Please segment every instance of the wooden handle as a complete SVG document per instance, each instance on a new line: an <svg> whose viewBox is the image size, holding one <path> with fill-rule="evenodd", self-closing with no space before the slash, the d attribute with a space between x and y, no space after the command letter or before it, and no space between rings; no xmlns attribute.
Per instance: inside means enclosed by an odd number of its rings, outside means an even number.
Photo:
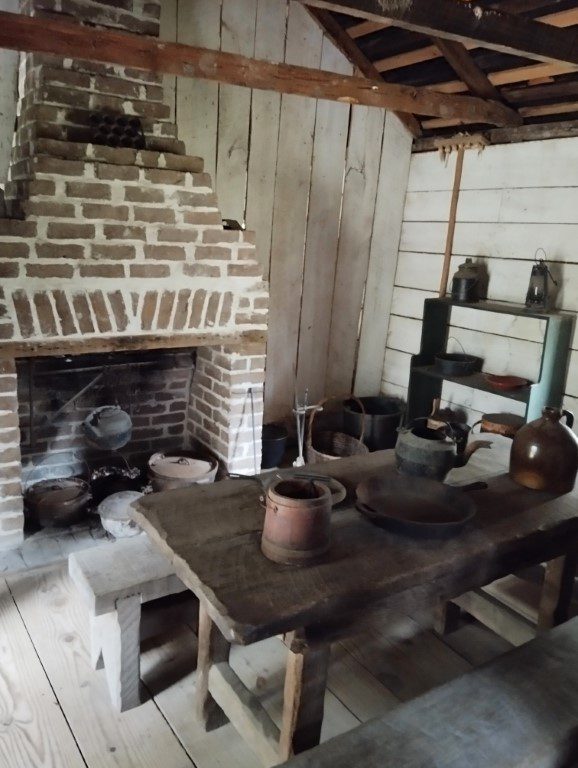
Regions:
<svg viewBox="0 0 578 768"><path fill-rule="evenodd" d="M464 157L464 147L460 146L457 153L453 187L449 216L444 259L441 278L440 282L439 297L444 298L447 292L450 264L453 247L457 208L459 197Z"/></svg>

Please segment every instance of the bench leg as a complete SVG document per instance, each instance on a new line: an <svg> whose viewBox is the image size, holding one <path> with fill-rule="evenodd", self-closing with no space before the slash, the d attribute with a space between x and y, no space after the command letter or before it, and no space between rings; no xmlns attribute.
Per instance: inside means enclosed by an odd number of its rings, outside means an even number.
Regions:
<svg viewBox="0 0 578 768"><path fill-rule="evenodd" d="M538 612L538 630L541 631L549 629L567 620L574 584L578 559L578 552L573 552L550 561L546 564L546 568Z"/></svg>
<svg viewBox="0 0 578 768"><path fill-rule="evenodd" d="M288 649L288 655L284 691L284 701L282 725L279 746L279 756L282 761L288 760L293 754L298 754L319 744L324 711L324 705L330 650L330 644L307 646L298 652Z"/></svg>
<svg viewBox="0 0 578 768"><path fill-rule="evenodd" d="M90 649L91 665L93 669L98 670L103 668L104 666L102 642L103 631L101 627L101 622L102 616L90 616Z"/></svg>
<svg viewBox="0 0 578 768"><path fill-rule="evenodd" d="M98 618L98 629L107 680L113 705L121 712L140 705L140 631L141 595L135 595L116 601L116 611ZM98 648L98 637L94 641L94 648Z"/></svg>
<svg viewBox="0 0 578 768"><path fill-rule="evenodd" d="M440 636L444 636L457 630L459 626L461 612L459 606L449 601L443 601L438 603L434 611L434 623L433 627L435 632Z"/></svg>
<svg viewBox="0 0 578 768"><path fill-rule="evenodd" d="M199 607L198 649L195 696L195 717L207 732L213 730L228 722L227 718L209 693L209 672L212 665L221 662L229 662L230 645L213 622L202 602Z"/></svg>

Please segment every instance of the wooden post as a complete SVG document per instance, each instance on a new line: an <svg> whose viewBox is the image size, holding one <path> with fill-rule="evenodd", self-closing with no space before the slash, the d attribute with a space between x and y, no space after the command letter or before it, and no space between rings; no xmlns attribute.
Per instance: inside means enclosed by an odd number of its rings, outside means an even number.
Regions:
<svg viewBox="0 0 578 768"><path fill-rule="evenodd" d="M450 209L442 274L440 282L439 297L444 298L446 294L448 282L450 265L454 238L457 208L459 197L464 157L465 149L463 145L458 148L457 153L453 187Z"/></svg>
<svg viewBox="0 0 578 768"><path fill-rule="evenodd" d="M538 611L538 630L541 631L549 629L567 620L574 584L578 559L578 552L574 551L564 556L552 560L547 563Z"/></svg>
<svg viewBox="0 0 578 768"><path fill-rule="evenodd" d="M288 650L288 655L284 691L284 701L282 725L279 746L279 756L282 761L288 760L293 755L302 752L319 744L324 708L324 700L330 651L330 644L310 646L305 644L300 650Z"/></svg>
<svg viewBox="0 0 578 768"><path fill-rule="evenodd" d="M461 609L455 603L448 601L443 602L439 602L434 612L434 631L442 637L458 629L461 612Z"/></svg>
<svg viewBox="0 0 578 768"><path fill-rule="evenodd" d="M198 651L195 697L195 716L199 723L208 731L214 730L227 722L227 718L209 693L209 672L213 664L229 661L230 645L213 622L202 602L199 608Z"/></svg>
<svg viewBox="0 0 578 768"><path fill-rule="evenodd" d="M140 633L141 595L133 595L116 601L116 610L112 612L96 618L93 628L91 641L92 645L92 662L97 669L100 665L100 654L102 654L106 676L113 705L118 711L122 712L137 706L141 703L140 696Z"/></svg>

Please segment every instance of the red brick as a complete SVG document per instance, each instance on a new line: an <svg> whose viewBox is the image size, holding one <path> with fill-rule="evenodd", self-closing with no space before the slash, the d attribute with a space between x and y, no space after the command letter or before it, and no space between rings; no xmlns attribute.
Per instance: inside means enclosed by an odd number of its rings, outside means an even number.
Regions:
<svg viewBox="0 0 578 768"><path fill-rule="evenodd" d="M85 277L123 278L125 274L123 265L119 265L100 264L98 265L85 265L83 263L80 267L80 276Z"/></svg>
<svg viewBox="0 0 578 768"><path fill-rule="evenodd" d="M211 327L215 325L218 310L221 297L221 292L212 292L209 299L205 320L206 325Z"/></svg>
<svg viewBox="0 0 578 768"><path fill-rule="evenodd" d="M188 303L191 295L191 291L187 289L181 289L178 294L177 306L175 311L175 315L173 325L174 330L181 330L185 327L188 313Z"/></svg>
<svg viewBox="0 0 578 768"><path fill-rule="evenodd" d="M130 266L130 276L138 278L161 278L170 276L170 265L140 264L134 264Z"/></svg>
<svg viewBox="0 0 578 768"><path fill-rule="evenodd" d="M183 185L186 181L186 176L184 172L161 169L145 169L144 174L146 180L156 184L171 185Z"/></svg>
<svg viewBox="0 0 578 768"><path fill-rule="evenodd" d="M95 331L90 311L90 308L87 297L84 293L76 293L72 298L75 314L81 333L92 333Z"/></svg>
<svg viewBox="0 0 578 768"><path fill-rule="evenodd" d="M82 207L83 216L89 219L127 221L129 209L125 206L105 205L95 204L84 204Z"/></svg>
<svg viewBox="0 0 578 768"><path fill-rule="evenodd" d="M169 326L171 316L175 298L175 291L165 291L162 293L157 320L157 328L161 330L166 330Z"/></svg>
<svg viewBox="0 0 578 768"><path fill-rule="evenodd" d="M75 214L75 209L74 204L42 200L40 201L34 200L25 202L23 205L25 211L28 216L64 218L74 218Z"/></svg>
<svg viewBox="0 0 578 768"><path fill-rule="evenodd" d="M70 176L83 176L85 172L85 165L83 161L69 160L65 160L60 158L56 158L45 155L40 155L35 158L34 163L36 173L41 173Z"/></svg>
<svg viewBox="0 0 578 768"><path fill-rule="evenodd" d="M95 237L95 230L94 225L90 224L70 223L49 223L47 231L47 235L49 239L75 239L90 240Z"/></svg>
<svg viewBox="0 0 578 768"><path fill-rule="evenodd" d="M219 325L223 326L228 324L230 322L232 310L233 296L232 292L226 292L224 296L223 302L219 318Z"/></svg>
<svg viewBox="0 0 578 768"><path fill-rule="evenodd" d="M170 224L175 223L175 211L169 208L162 208L144 207L134 206L134 220L139 221L155 223L165 223Z"/></svg>
<svg viewBox="0 0 578 768"><path fill-rule="evenodd" d="M142 311L142 317L141 322L143 330L151 330L155 315L158 298L158 291L150 291L145 294Z"/></svg>
<svg viewBox="0 0 578 768"><path fill-rule="evenodd" d="M135 240L146 241L146 231L145 227L128 225L105 225L103 227L104 238L111 240Z"/></svg>
<svg viewBox="0 0 578 768"><path fill-rule="evenodd" d="M71 197L106 200L109 200L111 196L111 189L109 185L97 183L83 182L67 182L66 187L67 195Z"/></svg>
<svg viewBox="0 0 578 768"><path fill-rule="evenodd" d="M169 260L173 261L178 260L185 260L186 254L184 247L180 246L158 245L145 245L144 248L145 258L156 260Z"/></svg>
<svg viewBox="0 0 578 768"><path fill-rule="evenodd" d="M210 229L203 232L203 242L209 244L232 243L238 243L240 238L240 230L226 230Z"/></svg>
<svg viewBox="0 0 578 768"><path fill-rule="evenodd" d="M28 244L21 242L7 242L9 243L0 242L0 259L9 258L27 258L29 253L29 248Z"/></svg>
<svg viewBox="0 0 578 768"><path fill-rule="evenodd" d="M15 375L16 373L16 361L12 358L8 358L2 357L0 360L0 376ZM6 389L0 388L0 392L6 392ZM6 379L2 379L3 381L7 381Z"/></svg>
<svg viewBox="0 0 578 768"><path fill-rule="evenodd" d="M0 326L0 339L4 340L13 338L14 334L14 327L12 323L2 323Z"/></svg>
<svg viewBox="0 0 578 768"><path fill-rule="evenodd" d="M52 307L48 297L46 293L36 293L34 296L34 300L42 334L50 336L53 336L57 334L56 324Z"/></svg>
<svg viewBox="0 0 578 768"><path fill-rule="evenodd" d="M36 243L35 246L37 258L56 259L80 259L84 258L85 252L85 245L66 243Z"/></svg>
<svg viewBox="0 0 578 768"><path fill-rule="evenodd" d="M229 247L213 245L205 245L201 246L196 246L195 251L195 260L225 260L230 261L232 258L232 251Z"/></svg>
<svg viewBox="0 0 578 768"><path fill-rule="evenodd" d="M55 290L52 292L63 335L67 336L76 333L76 329L72 313L65 293L61 290Z"/></svg>
<svg viewBox="0 0 578 768"><path fill-rule="evenodd" d="M26 265L26 275L29 277L52 278L72 278L74 270L72 266L60 264L42 264L30 263Z"/></svg>
<svg viewBox="0 0 578 768"><path fill-rule="evenodd" d="M195 292L193 300L191 315L189 323L189 327L194 328L200 327L204 305L207 293L203 288Z"/></svg>
<svg viewBox="0 0 578 768"><path fill-rule="evenodd" d="M95 259L116 260L130 260L135 258L135 246L129 245L91 244L91 258Z"/></svg>
<svg viewBox="0 0 578 768"><path fill-rule="evenodd" d="M124 196L126 201L145 203L164 203L165 199L165 195L163 190L156 189L145 187L133 186L125 187Z"/></svg>
<svg viewBox="0 0 578 768"><path fill-rule="evenodd" d="M157 242L174 242L195 243L197 240L199 235L198 230L194 229L181 228L177 227L162 227L158 229Z"/></svg>
<svg viewBox="0 0 578 768"><path fill-rule="evenodd" d="M19 263L10 262L4 262L0 264L0 278L10 278L19 277L20 267Z"/></svg>
<svg viewBox="0 0 578 768"><path fill-rule="evenodd" d="M18 416L15 412L13 413L8 413L0 414L0 429L7 429L13 427L18 427L19 423ZM0 468L0 480L3 480L5 477L4 472L7 470Z"/></svg>
<svg viewBox="0 0 578 768"><path fill-rule="evenodd" d="M234 277L257 276L262 276L262 268L259 264L241 263L229 263L227 266L227 274Z"/></svg>
<svg viewBox="0 0 578 768"><path fill-rule="evenodd" d="M221 270L219 266L199 264L192 264L188 263L183 265L183 273L188 276L193 277L221 277Z"/></svg>
<svg viewBox="0 0 578 768"><path fill-rule="evenodd" d="M108 292L108 297L113 311L118 331L121 332L125 330L128 324L128 317L126 313L125 303L121 291Z"/></svg>
<svg viewBox="0 0 578 768"><path fill-rule="evenodd" d="M96 178L103 180L138 181L140 173L139 168L135 166L123 166L103 164L97 164L96 169Z"/></svg>
<svg viewBox="0 0 578 768"><path fill-rule="evenodd" d="M102 291L96 291L89 294L90 301L98 324L98 330L102 333L108 333L112 331L112 327L109 316L109 311L106 305Z"/></svg>
<svg viewBox="0 0 578 768"><path fill-rule="evenodd" d="M235 320L236 324L241 325L261 325L266 323L266 316L262 315L243 313L236 313Z"/></svg>
<svg viewBox="0 0 578 768"><path fill-rule="evenodd" d="M31 306L28 297L24 291L18 290L13 293L13 300L21 333L24 338L28 338L34 335L35 333Z"/></svg>
<svg viewBox="0 0 578 768"><path fill-rule="evenodd" d="M214 193L201 193L184 190L178 190L176 193L176 198L179 206L187 206L195 208L202 207L206 207L217 208L217 199Z"/></svg>
<svg viewBox="0 0 578 768"><path fill-rule="evenodd" d="M222 221L220 213L217 211L197 211L185 210L182 212L183 222L186 224L201 226L221 225Z"/></svg>
<svg viewBox="0 0 578 768"><path fill-rule="evenodd" d="M269 305L269 299L266 297L258 297L254 299L254 308L257 309L268 309Z"/></svg>
<svg viewBox="0 0 578 768"><path fill-rule="evenodd" d="M36 222L14 219L0 219L0 236L5 237L35 237L36 235L37 227Z"/></svg>

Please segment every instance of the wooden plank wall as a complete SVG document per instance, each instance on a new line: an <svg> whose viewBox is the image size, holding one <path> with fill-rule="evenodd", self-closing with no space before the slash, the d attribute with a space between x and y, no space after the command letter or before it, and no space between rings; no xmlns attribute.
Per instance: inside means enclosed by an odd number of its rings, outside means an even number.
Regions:
<svg viewBox="0 0 578 768"><path fill-rule="evenodd" d="M1 192L3 185L6 180L14 131L14 124L16 116L16 98L18 71L18 52L0 49L0 200L2 196ZM0 0L0 11L18 12L18 0ZM0 209L2 211L2 205L0 201Z"/></svg>
<svg viewBox="0 0 578 768"><path fill-rule="evenodd" d="M453 256L450 274L469 256L486 264L489 276L489 299L524 303L536 248L544 247L553 274L560 283L556 306L568 311L578 311L578 137L553 140L487 147L481 154L471 150L466 153L457 216ZM404 397L407 391L410 355L419 349L423 303L425 297L437 295L442 264L454 171L455 155L445 165L434 152L412 156L393 295L381 391ZM455 308L452 314L452 335L461 341L467 351L485 358L484 371L517 374L533 379L538 375L540 344L544 330L542 322ZM517 405L510 400L445 383L443 397L455 405L465 406L472 418L481 412L514 411ZM578 412L578 330L572 344L573 349L566 387L565 407ZM449 350L459 351L458 345L450 340Z"/></svg>
<svg viewBox="0 0 578 768"><path fill-rule="evenodd" d="M182 139L191 153L202 156L215 182L223 216L243 222L257 233L257 246L271 284L265 417L268 422L289 415L297 386L300 393L308 386L311 402L330 394L349 392L353 386L368 272L383 285L387 269L381 269L381 261L388 260L390 277L384 291L391 293L412 139L394 116L380 110L199 81L167 78L167 101L173 106ZM347 74L353 69L297 0L167 0L163 2L162 35L166 39ZM363 364L374 368L372 394L377 394L384 351L387 313L380 309L381 330L366 342L377 351ZM399 209L397 224L390 212ZM375 326L367 322L365 336ZM388 192L389 178L395 186Z"/></svg>

